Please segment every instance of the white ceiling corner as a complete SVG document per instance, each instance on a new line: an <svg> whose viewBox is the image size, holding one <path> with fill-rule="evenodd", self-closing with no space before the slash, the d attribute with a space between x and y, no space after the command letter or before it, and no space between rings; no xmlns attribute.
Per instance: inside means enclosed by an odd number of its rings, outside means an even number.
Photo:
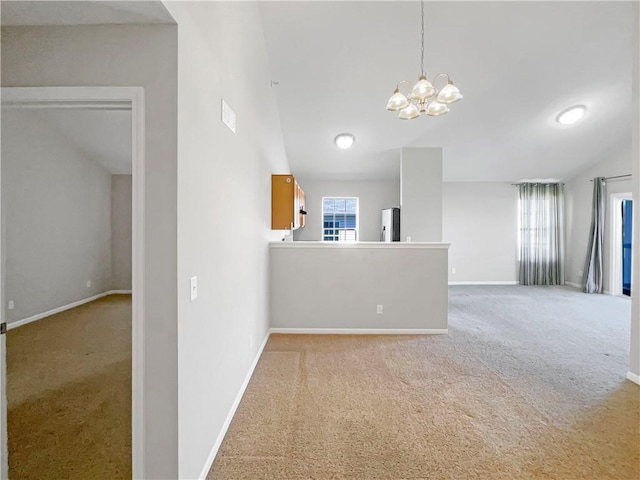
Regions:
<svg viewBox="0 0 640 480"><path fill-rule="evenodd" d="M32 1L28 0L12 1L2 0L1 5L1 26L33 26L56 25L87 25L110 24L169 24L176 23L160 0L132 1L98 1L94 0L82 1Z"/></svg>
<svg viewBox="0 0 640 480"><path fill-rule="evenodd" d="M55 108L39 109L22 109L23 115L31 115L33 120L45 123L49 129L79 152L88 160L100 165L103 169L112 174L132 174L132 123L130 110L74 109L59 109Z"/></svg>

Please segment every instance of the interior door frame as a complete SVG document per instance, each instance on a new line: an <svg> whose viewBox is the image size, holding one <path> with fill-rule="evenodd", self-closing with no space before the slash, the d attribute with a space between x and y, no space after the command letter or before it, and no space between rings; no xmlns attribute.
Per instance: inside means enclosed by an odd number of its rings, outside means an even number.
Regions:
<svg viewBox="0 0 640 480"><path fill-rule="evenodd" d="M621 209L623 200L633 200L632 192L623 192L621 193L614 193L610 194L609 208L610 228L609 238L610 244L609 279L609 293L614 296L623 296L622 275L622 218ZM632 283L633 281L633 268L632 270Z"/></svg>
<svg viewBox="0 0 640 480"><path fill-rule="evenodd" d="M106 110L131 110L132 128L132 440L132 478L145 479L145 427L144 408L145 348L145 299L144 295L145 249L145 111L144 87L3 87L0 91L1 109L56 108ZM6 399L5 395L6 375L6 352L2 348L2 358L0 358L0 374L2 385L0 404L2 419L2 447L0 453L0 480L5 480L8 463L6 445ZM4 275L5 269L3 260L2 269L2 285L0 289L1 321L4 322L4 293L5 288ZM0 249L4 259L4 248L0 238ZM0 199L0 211L4 220L4 213ZM7 335L2 335L2 343Z"/></svg>

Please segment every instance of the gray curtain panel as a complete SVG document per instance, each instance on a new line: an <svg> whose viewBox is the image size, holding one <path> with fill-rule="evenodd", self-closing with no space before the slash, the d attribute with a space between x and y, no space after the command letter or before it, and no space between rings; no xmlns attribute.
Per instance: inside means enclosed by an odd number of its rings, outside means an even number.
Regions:
<svg viewBox="0 0 640 480"><path fill-rule="evenodd" d="M603 293L603 252L605 221L606 197L606 183L604 177L597 177L593 181L592 220L591 224L584 279L583 290L586 293Z"/></svg>
<svg viewBox="0 0 640 480"><path fill-rule="evenodd" d="M524 183L519 185L520 213L520 272L519 276L521 285L564 285L564 192L563 185L558 183L545 184L539 183Z"/></svg>

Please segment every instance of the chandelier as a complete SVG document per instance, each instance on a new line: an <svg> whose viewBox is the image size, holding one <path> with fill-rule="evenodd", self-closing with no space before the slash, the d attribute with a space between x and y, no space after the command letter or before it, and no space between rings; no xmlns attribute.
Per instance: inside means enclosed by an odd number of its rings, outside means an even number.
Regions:
<svg viewBox="0 0 640 480"><path fill-rule="evenodd" d="M459 90L453 83L447 73L436 74L432 82L428 81L424 71L424 0L421 0L421 75L407 96L400 92L400 85L405 83L411 86L409 81L403 80L398 83L387 104L387 111L399 111L399 118L405 120L416 118L421 115L438 116L448 113L449 109L448 105L452 104L463 98ZM447 83L440 89L434 86L439 78L446 78Z"/></svg>

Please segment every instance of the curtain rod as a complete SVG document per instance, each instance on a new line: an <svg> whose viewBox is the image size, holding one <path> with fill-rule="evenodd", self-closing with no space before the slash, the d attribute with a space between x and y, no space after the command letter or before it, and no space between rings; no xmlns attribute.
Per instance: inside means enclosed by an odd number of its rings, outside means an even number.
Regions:
<svg viewBox="0 0 640 480"><path fill-rule="evenodd" d="M621 175L608 177L604 177L604 180L616 179L621 178L631 177L633 175L631 174L624 174L626 175ZM593 182L594 180L595 179L591 179L590 182Z"/></svg>
<svg viewBox="0 0 640 480"><path fill-rule="evenodd" d="M557 184L564 185L564 183L562 182L523 182L519 183L513 183L510 185L515 186L519 186L524 184L541 185L552 185ZM626 174L624 175L612 176L608 177L604 177L605 180L610 180L614 179L632 177L632 174ZM594 182L594 179L591 179L590 182Z"/></svg>
<svg viewBox="0 0 640 480"><path fill-rule="evenodd" d="M514 183L510 184L513 186L517 186L529 184L534 185L565 185L564 182L521 182L519 183Z"/></svg>

